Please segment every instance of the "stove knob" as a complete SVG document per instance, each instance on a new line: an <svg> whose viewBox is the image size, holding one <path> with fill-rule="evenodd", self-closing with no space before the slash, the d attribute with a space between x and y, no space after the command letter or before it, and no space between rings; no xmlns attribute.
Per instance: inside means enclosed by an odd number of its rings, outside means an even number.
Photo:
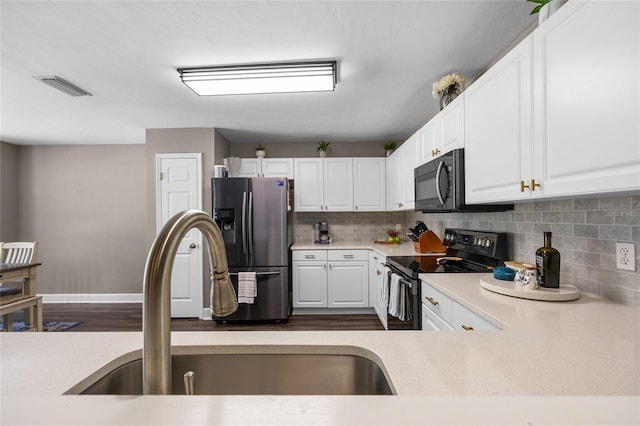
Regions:
<svg viewBox="0 0 640 426"><path fill-rule="evenodd" d="M478 238L476 241L476 245L481 246L483 245L483 240L482 238Z"/></svg>
<svg viewBox="0 0 640 426"><path fill-rule="evenodd" d="M486 248L487 248L491 247L492 243L493 242L489 239L488 238L485 242L485 244L484 244Z"/></svg>

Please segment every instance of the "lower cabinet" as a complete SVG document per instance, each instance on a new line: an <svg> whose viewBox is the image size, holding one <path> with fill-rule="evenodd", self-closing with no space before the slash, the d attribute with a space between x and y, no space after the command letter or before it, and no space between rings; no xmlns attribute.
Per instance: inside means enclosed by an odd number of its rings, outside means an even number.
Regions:
<svg viewBox="0 0 640 426"><path fill-rule="evenodd" d="M387 309L381 300L381 295L383 283L384 264L386 263L386 257L383 256L375 252L371 251L369 254L369 306L373 308L385 329L387 329Z"/></svg>
<svg viewBox="0 0 640 426"><path fill-rule="evenodd" d="M293 287L293 308L365 308L369 306L368 287L368 250L295 250L292 255Z"/></svg>
<svg viewBox="0 0 640 426"><path fill-rule="evenodd" d="M422 298L422 331L441 331L448 330L463 331L494 331L502 329L488 321L469 309L447 296L443 293L423 281L421 282Z"/></svg>

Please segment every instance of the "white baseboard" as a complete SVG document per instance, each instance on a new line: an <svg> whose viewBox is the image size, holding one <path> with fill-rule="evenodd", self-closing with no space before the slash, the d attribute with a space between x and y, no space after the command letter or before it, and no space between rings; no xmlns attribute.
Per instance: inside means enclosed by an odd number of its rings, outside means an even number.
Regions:
<svg viewBox="0 0 640 426"><path fill-rule="evenodd" d="M38 294L43 297L43 303L142 303L143 299L142 293L108 294L90 294Z"/></svg>

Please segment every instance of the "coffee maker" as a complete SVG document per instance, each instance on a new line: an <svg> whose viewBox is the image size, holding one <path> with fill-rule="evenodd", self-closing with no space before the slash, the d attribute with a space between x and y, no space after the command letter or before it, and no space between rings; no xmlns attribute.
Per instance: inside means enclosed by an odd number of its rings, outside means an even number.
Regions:
<svg viewBox="0 0 640 426"><path fill-rule="evenodd" d="M317 244L330 244L332 240L331 236L329 234L328 222L320 222L314 225L314 242Z"/></svg>

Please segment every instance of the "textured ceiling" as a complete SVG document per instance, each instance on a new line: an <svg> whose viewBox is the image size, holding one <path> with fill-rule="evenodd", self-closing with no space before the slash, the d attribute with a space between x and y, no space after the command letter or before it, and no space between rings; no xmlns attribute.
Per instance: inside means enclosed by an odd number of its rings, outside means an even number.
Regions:
<svg viewBox="0 0 640 426"><path fill-rule="evenodd" d="M233 143L285 141L360 141L406 138L437 111L437 101L431 97L431 84L445 73L461 72L473 80L536 20L529 15L532 4L521 1L445 1L119 1L1 1L0 140L17 144L108 144L143 143L146 128L215 127ZM339 63L339 77L335 92L205 97L198 97L181 83L175 68L208 65L293 61L311 59L336 59ZM94 94L90 97L70 97L31 77L55 74Z"/></svg>

